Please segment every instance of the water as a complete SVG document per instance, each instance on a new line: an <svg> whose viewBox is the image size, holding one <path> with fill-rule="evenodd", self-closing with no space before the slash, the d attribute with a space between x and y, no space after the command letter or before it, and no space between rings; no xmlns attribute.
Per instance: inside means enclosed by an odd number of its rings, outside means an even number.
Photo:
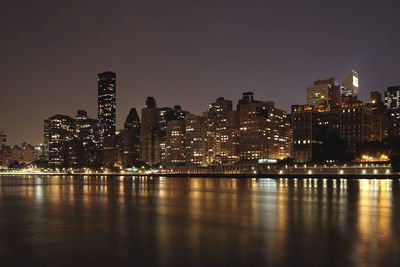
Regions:
<svg viewBox="0 0 400 267"><path fill-rule="evenodd" d="M0 181L0 262L1 266L18 265L47 265L51 266L92 265L114 266L119 265L154 266L258 266L262 265L275 266L400 266L400 203L399 180L392 180L261 179L177 178L83 177L1 176Z"/></svg>

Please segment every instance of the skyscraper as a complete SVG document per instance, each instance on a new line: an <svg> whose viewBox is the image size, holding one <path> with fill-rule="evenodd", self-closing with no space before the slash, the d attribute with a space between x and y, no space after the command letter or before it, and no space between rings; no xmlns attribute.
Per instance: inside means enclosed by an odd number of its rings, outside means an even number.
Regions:
<svg viewBox="0 0 400 267"><path fill-rule="evenodd" d="M102 128L104 136L115 136L116 108L116 73L108 71L98 74L98 116L99 122Z"/></svg>
<svg viewBox="0 0 400 267"><path fill-rule="evenodd" d="M103 165L106 167L113 167L117 153L116 148L115 132L116 112L116 73L108 71L98 74L98 118L101 129L102 135L103 161Z"/></svg>

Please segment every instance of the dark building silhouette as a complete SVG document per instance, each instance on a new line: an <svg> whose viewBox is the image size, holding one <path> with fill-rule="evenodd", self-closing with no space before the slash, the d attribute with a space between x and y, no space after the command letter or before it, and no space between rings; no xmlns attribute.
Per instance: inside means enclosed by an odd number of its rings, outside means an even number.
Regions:
<svg viewBox="0 0 400 267"><path fill-rule="evenodd" d="M140 120L136 108L132 108L129 113L125 121L124 125L124 129L119 133L120 139L120 143L122 166L128 168L135 166L139 162L140 150L139 144L140 130L141 125Z"/></svg>
<svg viewBox="0 0 400 267"><path fill-rule="evenodd" d="M160 146L160 136L159 115L159 111L157 108L155 99L152 97L147 97L146 102L146 107L142 109L142 121L140 133L140 161L144 162L149 165L152 165L161 163Z"/></svg>

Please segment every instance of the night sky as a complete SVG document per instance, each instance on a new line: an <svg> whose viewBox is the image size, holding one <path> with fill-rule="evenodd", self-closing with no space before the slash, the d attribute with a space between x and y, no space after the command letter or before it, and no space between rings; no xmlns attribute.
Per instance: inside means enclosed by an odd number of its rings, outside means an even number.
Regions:
<svg viewBox="0 0 400 267"><path fill-rule="evenodd" d="M77 109L87 109L90 117L97 117L97 73L113 69L117 74L117 128L121 128L130 108L135 106L139 111L144 106L146 96L155 96L158 106L172 106L179 103L184 109L200 115L216 97L221 96L236 102L244 91L253 90L257 99L275 101L277 107L290 111L290 104L305 104L306 86L311 85L314 80L335 77L340 82L352 68L360 73L360 98L367 101L371 90L384 91L387 86L400 84L400 1L224 1L220 0L142 1L3 1L0 8L0 59L1 82L0 128L6 133L9 146L25 140L35 145L43 141L43 120L55 114L75 115Z"/></svg>

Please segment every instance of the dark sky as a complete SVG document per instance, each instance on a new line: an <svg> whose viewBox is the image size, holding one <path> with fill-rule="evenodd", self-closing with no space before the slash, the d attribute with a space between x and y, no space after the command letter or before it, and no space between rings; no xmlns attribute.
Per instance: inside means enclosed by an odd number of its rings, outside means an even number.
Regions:
<svg viewBox="0 0 400 267"><path fill-rule="evenodd" d="M146 96L150 95L156 98L158 106L182 105L183 109L199 114L207 109L208 104L220 95L237 103L243 91L254 90L257 99L275 101L277 107L289 110L291 104L305 104L306 85L311 85L313 80L334 77L341 81L352 68L360 73L360 98L367 101L370 90L384 91L387 86L400 84L400 1L278 1L192 0L98 1L3 1L0 8L0 54L1 87L0 128L7 134L8 144L19 144L23 139L35 145L43 141L43 119L55 114L75 115L77 109L86 109L91 117L97 117L97 73L112 69L117 72L117 127L121 127L130 108L135 106L139 111L144 105Z"/></svg>

